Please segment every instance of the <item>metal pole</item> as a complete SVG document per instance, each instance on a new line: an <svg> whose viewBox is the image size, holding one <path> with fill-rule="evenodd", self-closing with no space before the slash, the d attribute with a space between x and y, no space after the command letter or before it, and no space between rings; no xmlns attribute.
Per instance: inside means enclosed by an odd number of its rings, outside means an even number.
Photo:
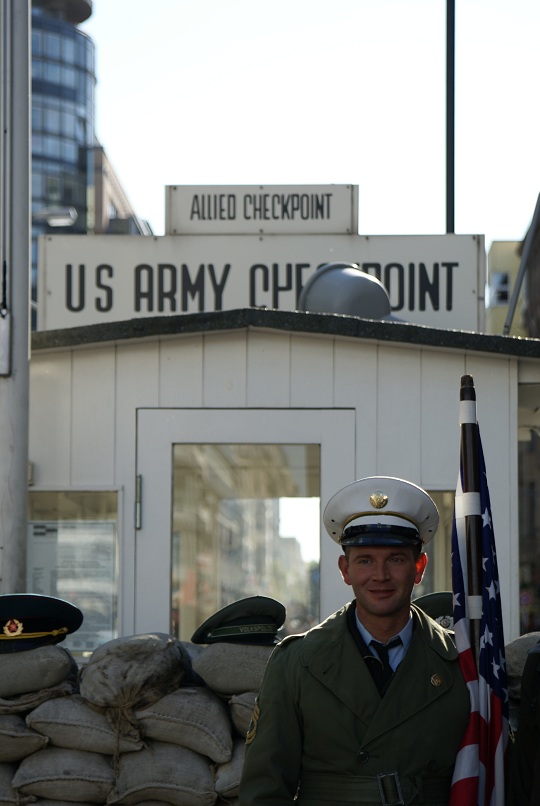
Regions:
<svg viewBox="0 0 540 806"><path fill-rule="evenodd" d="M510 331L524 277L526 271L531 248L540 218L540 194L537 201L532 221L526 236L516 280L513 288L508 311L503 330L503 335L508 335Z"/></svg>
<svg viewBox="0 0 540 806"><path fill-rule="evenodd" d="M472 375L463 375L461 379L460 396L460 413L462 488L465 504L465 522L470 638L471 647L478 668L480 649L480 636L482 608L482 522L480 502L480 486L478 442L478 427L476 411L476 395Z"/></svg>
<svg viewBox="0 0 540 806"><path fill-rule="evenodd" d="M20 592L26 590L26 560L29 376L30 169L30 59L30 0L0 0L1 73L0 108L0 238L1 264L0 304L0 593Z"/></svg>
<svg viewBox="0 0 540 806"><path fill-rule="evenodd" d="M446 230L448 234L454 233L455 227L454 215L455 199L455 169L454 165L455 159L455 0L447 0L446 28L447 52L446 99Z"/></svg>

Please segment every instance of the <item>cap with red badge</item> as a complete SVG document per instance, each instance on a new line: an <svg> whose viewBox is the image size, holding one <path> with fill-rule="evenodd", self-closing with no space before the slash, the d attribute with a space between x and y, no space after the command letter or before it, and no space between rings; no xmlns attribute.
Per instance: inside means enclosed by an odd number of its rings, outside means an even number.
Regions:
<svg viewBox="0 0 540 806"><path fill-rule="evenodd" d="M0 595L0 653L23 651L45 645L59 643L69 634L75 632L82 624L83 614L74 604L58 598L39 594L21 593Z"/></svg>

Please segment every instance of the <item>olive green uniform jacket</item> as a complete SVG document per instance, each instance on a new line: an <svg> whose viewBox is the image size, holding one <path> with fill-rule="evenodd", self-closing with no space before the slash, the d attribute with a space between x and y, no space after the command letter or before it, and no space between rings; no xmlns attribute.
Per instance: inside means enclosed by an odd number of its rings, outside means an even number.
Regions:
<svg viewBox="0 0 540 806"><path fill-rule="evenodd" d="M450 634L413 605L416 624L407 654L398 668L385 695L382 699L346 623L346 612L353 602L302 636L290 636L275 648L268 665L248 735L239 799L240 806L281 806L295 802L304 806L349 806L354 803L366 806L380 806L385 803L379 791L382 785L387 803L399 802L395 775L377 779L377 775L397 772L404 803L428 806L447 806L454 760L470 714L470 697L458 664L458 654Z"/></svg>

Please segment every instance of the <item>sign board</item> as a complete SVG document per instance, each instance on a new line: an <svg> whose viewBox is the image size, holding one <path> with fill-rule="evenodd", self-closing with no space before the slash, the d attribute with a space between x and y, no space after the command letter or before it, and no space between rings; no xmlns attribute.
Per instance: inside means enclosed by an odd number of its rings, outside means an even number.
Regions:
<svg viewBox="0 0 540 806"><path fill-rule="evenodd" d="M226 186L175 186L166 186L165 219L165 231L167 235L270 234L353 234L358 232L358 185L317 185L295 186L268 185Z"/></svg>
<svg viewBox="0 0 540 806"><path fill-rule="evenodd" d="M38 330L47 330L151 316L215 311L254 307L295 310L301 290L310 276L323 264L334 261L357 263L362 270L380 279L388 290L393 314L401 320L424 325L452 329L481 330L485 279L484 236L460 235L422 236L299 235L295 236L47 236L40 238Z"/></svg>

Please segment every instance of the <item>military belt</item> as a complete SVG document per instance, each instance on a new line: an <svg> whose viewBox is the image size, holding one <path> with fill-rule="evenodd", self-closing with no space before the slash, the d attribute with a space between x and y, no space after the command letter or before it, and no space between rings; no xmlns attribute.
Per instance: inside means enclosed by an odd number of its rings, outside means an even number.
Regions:
<svg viewBox="0 0 540 806"><path fill-rule="evenodd" d="M450 794L451 778L446 776L440 779L415 777L400 778L396 770L374 776L337 775L320 773L307 773L302 776L299 789L299 799L301 804L302 799L326 801L338 801L362 804L381 804L381 806L408 806L408 804L427 804L433 801L446 803Z"/></svg>

